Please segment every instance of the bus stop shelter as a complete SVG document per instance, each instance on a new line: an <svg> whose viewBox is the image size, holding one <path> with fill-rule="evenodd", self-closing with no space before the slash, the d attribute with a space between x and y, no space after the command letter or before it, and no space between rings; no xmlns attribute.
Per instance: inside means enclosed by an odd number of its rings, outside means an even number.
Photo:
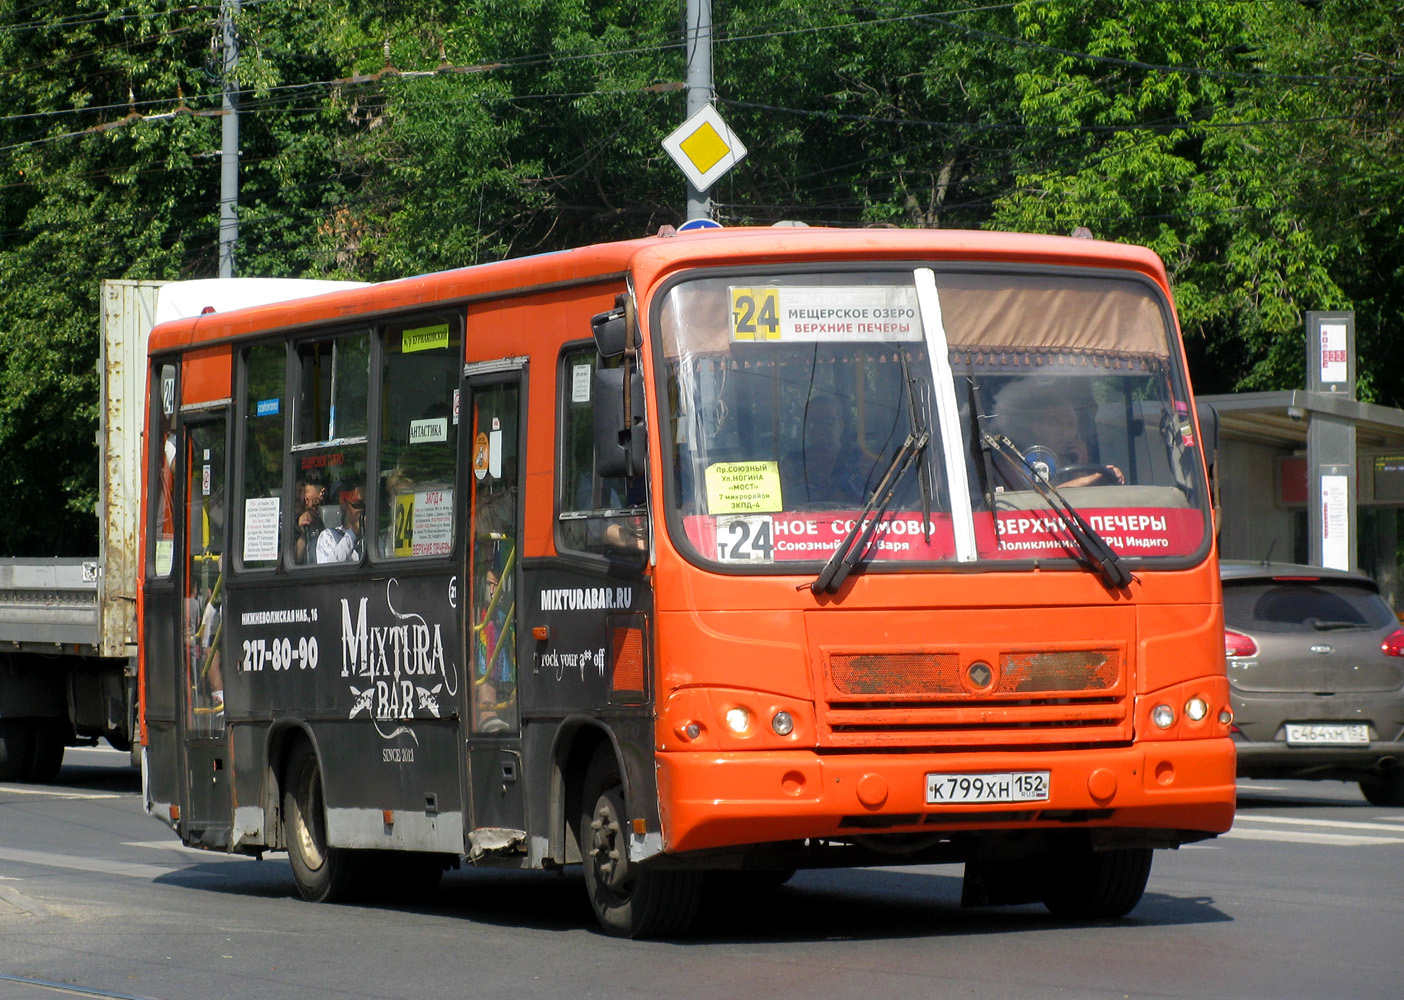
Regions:
<svg viewBox="0 0 1404 1000"><path fill-rule="evenodd" d="M1201 396L1199 402L1212 405L1219 416L1218 469L1222 522L1219 539L1221 555L1226 558L1280 560L1319 564L1311 507L1309 441L1313 432L1328 424L1337 437L1333 468L1350 475L1351 566L1378 580L1391 606L1404 607L1404 582L1401 578L1399 543L1404 531L1404 410L1357 401L1344 394L1304 389Z"/></svg>

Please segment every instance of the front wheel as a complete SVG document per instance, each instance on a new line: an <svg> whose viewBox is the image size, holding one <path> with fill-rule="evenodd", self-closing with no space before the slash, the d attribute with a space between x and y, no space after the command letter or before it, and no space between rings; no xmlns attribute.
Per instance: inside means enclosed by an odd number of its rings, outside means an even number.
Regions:
<svg viewBox="0 0 1404 1000"><path fill-rule="evenodd" d="M27 780L31 771L33 748L33 732L29 723L23 719L18 721L0 721L0 781Z"/></svg>
<svg viewBox="0 0 1404 1000"><path fill-rule="evenodd" d="M1376 807L1404 807L1404 771L1392 771L1387 774L1364 779L1359 782L1360 789L1368 802Z"/></svg>
<svg viewBox="0 0 1404 1000"><path fill-rule="evenodd" d="M358 859L352 850L327 846L326 820L322 781L317 757L309 746L303 745L295 751L289 765L283 800L283 820L291 867L299 894L310 902L335 902L349 897L357 878Z"/></svg>
<svg viewBox="0 0 1404 1000"><path fill-rule="evenodd" d="M1097 852L1083 848L1050 851L1042 860L1038 895L1045 906L1054 916L1079 919L1114 918L1123 916L1132 910L1142 898L1152 864L1152 848L1127 848Z"/></svg>
<svg viewBox="0 0 1404 1000"><path fill-rule="evenodd" d="M701 898L702 876L700 872L656 870L631 863L628 857L629 830L619 769L612 748L605 744L594 755L584 778L579 839L586 888L597 919L605 932L613 936L632 938L667 937L685 932L696 916Z"/></svg>

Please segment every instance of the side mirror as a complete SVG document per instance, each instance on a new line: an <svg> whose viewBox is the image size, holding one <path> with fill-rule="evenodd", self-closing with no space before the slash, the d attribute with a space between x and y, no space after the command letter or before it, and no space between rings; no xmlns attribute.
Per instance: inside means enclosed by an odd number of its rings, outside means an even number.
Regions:
<svg viewBox="0 0 1404 1000"><path fill-rule="evenodd" d="M615 301L625 300L611 311L597 314L592 317L591 325L597 351L602 358L611 358L620 356L628 350L639 346L637 326L633 314L632 301L622 295Z"/></svg>
<svg viewBox="0 0 1404 1000"><path fill-rule="evenodd" d="M595 369L592 380L593 420L596 471L601 478L631 477L643 473L646 463L646 434L644 424L643 376L632 366L611 369ZM626 400L626 377L628 396Z"/></svg>
<svg viewBox="0 0 1404 1000"><path fill-rule="evenodd" d="M1206 459L1206 464L1212 468L1215 463L1219 444L1219 416L1214 406L1206 402L1200 401L1197 408L1199 422L1200 444Z"/></svg>

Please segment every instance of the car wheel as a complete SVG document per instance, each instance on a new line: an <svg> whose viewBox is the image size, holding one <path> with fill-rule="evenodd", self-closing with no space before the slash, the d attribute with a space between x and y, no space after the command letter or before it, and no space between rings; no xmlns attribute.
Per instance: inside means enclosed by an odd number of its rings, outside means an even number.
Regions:
<svg viewBox="0 0 1404 1000"><path fill-rule="evenodd" d="M1404 771L1394 771L1383 775L1361 780L1359 786L1366 799L1370 804L1381 807L1404 807Z"/></svg>

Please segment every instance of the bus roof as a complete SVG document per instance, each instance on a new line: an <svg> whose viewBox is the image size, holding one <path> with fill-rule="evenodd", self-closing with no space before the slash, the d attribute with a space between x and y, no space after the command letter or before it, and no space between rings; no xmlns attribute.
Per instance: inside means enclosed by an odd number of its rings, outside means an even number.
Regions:
<svg viewBox="0 0 1404 1000"><path fill-rule="evenodd" d="M667 227L655 236L515 258L315 295L307 298L185 318L160 325L151 333L150 350L155 353L252 335L265 331L349 321L451 303L619 279L630 273L643 288L672 271L687 267L718 265L746 260L762 263L853 260L948 260L1023 263L1078 267L1115 267L1144 274L1169 291L1163 265L1155 253L1144 247L1081 238L979 231L898 229L843 229L792 227L721 228L675 233Z"/></svg>

